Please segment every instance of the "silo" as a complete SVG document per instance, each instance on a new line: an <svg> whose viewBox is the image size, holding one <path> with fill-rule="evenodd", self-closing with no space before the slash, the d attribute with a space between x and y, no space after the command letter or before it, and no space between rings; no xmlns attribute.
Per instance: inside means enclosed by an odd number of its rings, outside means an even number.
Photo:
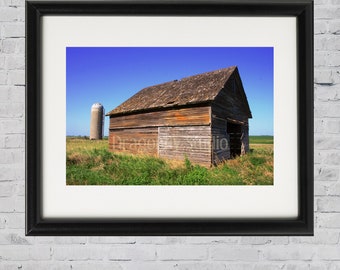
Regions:
<svg viewBox="0 0 340 270"><path fill-rule="evenodd" d="M90 139L93 140L101 140L103 136L104 124L104 108L100 103L96 103L92 105L91 110L91 114L90 133Z"/></svg>

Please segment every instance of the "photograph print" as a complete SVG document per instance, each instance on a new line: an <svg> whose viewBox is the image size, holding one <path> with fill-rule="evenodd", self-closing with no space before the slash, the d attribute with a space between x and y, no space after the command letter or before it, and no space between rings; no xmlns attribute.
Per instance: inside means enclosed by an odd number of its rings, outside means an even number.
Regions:
<svg viewBox="0 0 340 270"><path fill-rule="evenodd" d="M273 81L274 51L273 47L66 47L66 185L274 185L274 136L273 109L274 87Z"/></svg>

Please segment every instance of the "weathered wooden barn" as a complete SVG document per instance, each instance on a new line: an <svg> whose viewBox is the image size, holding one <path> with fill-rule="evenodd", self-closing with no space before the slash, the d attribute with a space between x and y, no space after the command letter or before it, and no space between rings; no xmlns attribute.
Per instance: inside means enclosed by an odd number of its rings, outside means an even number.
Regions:
<svg viewBox="0 0 340 270"><path fill-rule="evenodd" d="M110 117L109 134L109 149L113 151L153 155L170 159L183 159L187 157L191 162L209 166L234 156L243 154L249 151L248 120L252 116L237 66L213 71L145 88L111 111L106 114Z"/></svg>

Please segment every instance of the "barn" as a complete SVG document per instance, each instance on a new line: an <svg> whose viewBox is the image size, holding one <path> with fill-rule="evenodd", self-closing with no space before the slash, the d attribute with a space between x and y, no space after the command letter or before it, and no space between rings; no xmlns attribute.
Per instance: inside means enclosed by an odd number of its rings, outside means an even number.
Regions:
<svg viewBox="0 0 340 270"><path fill-rule="evenodd" d="M186 157L193 163L209 166L238 155L242 155L249 151L249 129L248 120L252 116L237 66L232 67L220 69L149 87L143 89L114 109L106 114L110 117L109 134L109 149L116 152L122 152L134 154L144 154L157 156L168 159L182 160Z"/></svg>

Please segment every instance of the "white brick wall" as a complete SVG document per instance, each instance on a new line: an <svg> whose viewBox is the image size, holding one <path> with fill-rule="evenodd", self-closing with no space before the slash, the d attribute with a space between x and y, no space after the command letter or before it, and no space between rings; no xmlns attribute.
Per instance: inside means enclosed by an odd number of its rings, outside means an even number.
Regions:
<svg viewBox="0 0 340 270"><path fill-rule="evenodd" d="M24 0L0 0L0 269L109 269L113 270L148 269L183 269L260 270L340 270L340 122L340 0L316 0L315 7L315 183L315 237L309 237L25 237L24 232L24 108L24 45L25 41L24 16Z"/></svg>

